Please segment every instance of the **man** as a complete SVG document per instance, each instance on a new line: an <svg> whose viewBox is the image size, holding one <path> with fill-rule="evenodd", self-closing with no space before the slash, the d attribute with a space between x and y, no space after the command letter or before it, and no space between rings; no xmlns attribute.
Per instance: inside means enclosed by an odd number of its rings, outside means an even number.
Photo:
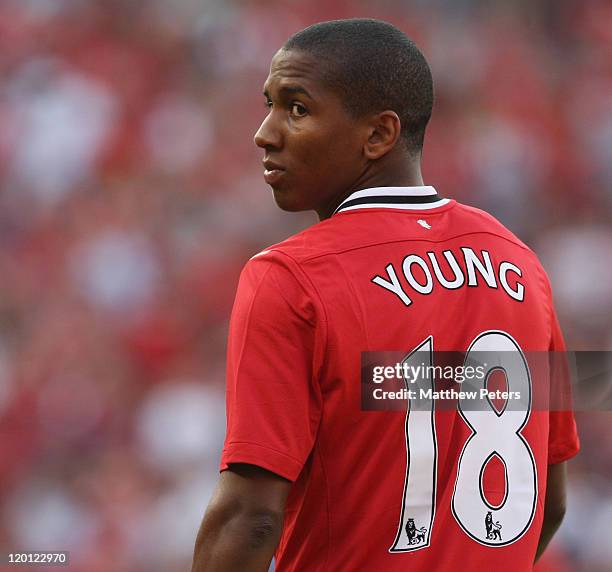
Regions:
<svg viewBox="0 0 612 572"><path fill-rule="evenodd" d="M523 410L489 405L475 412L462 400L443 411L426 398L424 411L413 411L410 399L392 411L366 411L361 400L361 357L401 349L405 357L401 365L437 359L434 350L502 350L499 365L489 366L480 382L486 393L488 376L496 369L505 369L507 388L532 395L531 374L524 359L525 352L564 350L552 303L549 282L534 254L490 215L439 196L433 187L424 186L420 170L421 149L434 98L429 66L415 45L395 27L381 21L358 19L319 23L294 35L274 57L263 89L269 112L255 136L255 143L264 150L264 176L279 207L287 211L316 210L320 223L254 256L243 269L232 315L228 347L227 430L219 483L197 538L192 571L266 571L274 553L278 571L339 571L472 570L529 571L560 523L565 507L565 461L579 450L573 414L533 411L530 396Z"/></svg>

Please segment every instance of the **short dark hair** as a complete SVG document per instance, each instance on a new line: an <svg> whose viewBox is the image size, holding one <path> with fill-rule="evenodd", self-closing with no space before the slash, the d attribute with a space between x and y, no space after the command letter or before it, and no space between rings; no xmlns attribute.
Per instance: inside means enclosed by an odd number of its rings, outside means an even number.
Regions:
<svg viewBox="0 0 612 572"><path fill-rule="evenodd" d="M346 19L321 22L308 27L289 38L283 47L284 50L298 50L309 54L322 64L320 70L323 82L342 97L348 112L354 117L361 117L367 114L388 109L396 112L400 118L402 135L410 152L417 153L422 149L426 126L431 116L433 101L433 81L429 66L420 50L404 33L389 23L373 19Z"/></svg>

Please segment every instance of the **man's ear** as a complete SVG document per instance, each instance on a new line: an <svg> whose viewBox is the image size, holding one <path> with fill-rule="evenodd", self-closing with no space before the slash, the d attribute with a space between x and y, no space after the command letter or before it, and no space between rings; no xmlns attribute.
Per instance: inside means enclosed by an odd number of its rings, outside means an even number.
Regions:
<svg viewBox="0 0 612 572"><path fill-rule="evenodd" d="M390 110L386 110L372 116L369 122L369 136L364 146L364 154L367 159L371 160L375 160L380 158L389 152L395 145L401 134L401 122L396 112Z"/></svg>

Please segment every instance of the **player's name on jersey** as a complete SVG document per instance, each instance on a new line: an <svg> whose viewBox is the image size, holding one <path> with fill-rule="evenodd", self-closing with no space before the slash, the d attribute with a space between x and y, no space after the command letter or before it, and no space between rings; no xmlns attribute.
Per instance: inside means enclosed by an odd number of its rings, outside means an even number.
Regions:
<svg viewBox="0 0 612 572"><path fill-rule="evenodd" d="M521 396L519 391L489 390L485 388L481 388L478 390L456 390L452 388L448 389L436 390L429 388L408 389L404 388L394 391L386 391L381 388L375 388L372 393L373 398L377 400L404 400L408 399L413 400L417 399L428 400L474 400L478 399L499 400L520 400Z"/></svg>
<svg viewBox="0 0 612 572"><path fill-rule="evenodd" d="M447 250L441 252L427 251L425 257L414 254L407 254L401 264L401 274L392 262L385 266L386 276L377 275L372 278L372 282L397 296L406 307L413 303L413 292L423 295L431 294L435 283L448 290L454 290L464 287L486 286L493 289L501 289L512 299L522 302L524 298L525 288L519 280L523 274L521 269L510 261L502 261L494 266L488 250L481 250L477 253L469 247L460 247L459 251ZM405 281L399 280L402 273Z"/></svg>

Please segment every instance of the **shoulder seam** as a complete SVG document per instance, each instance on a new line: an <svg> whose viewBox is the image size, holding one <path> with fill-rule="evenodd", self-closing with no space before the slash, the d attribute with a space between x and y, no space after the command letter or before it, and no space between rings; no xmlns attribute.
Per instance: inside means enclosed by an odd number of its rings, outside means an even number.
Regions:
<svg viewBox="0 0 612 572"><path fill-rule="evenodd" d="M386 241L374 242L353 247L316 254L303 258L302 263L310 262L310 261L327 256L340 254L374 246L404 242L425 242L437 244L450 240L470 235L483 234L494 236L512 244L534 255L533 250L524 244L519 239L515 240L505 237L501 235L486 231L473 231L446 238L443 240L435 240L424 238L406 238ZM281 252L299 264L295 259L288 254L278 249L277 252Z"/></svg>

